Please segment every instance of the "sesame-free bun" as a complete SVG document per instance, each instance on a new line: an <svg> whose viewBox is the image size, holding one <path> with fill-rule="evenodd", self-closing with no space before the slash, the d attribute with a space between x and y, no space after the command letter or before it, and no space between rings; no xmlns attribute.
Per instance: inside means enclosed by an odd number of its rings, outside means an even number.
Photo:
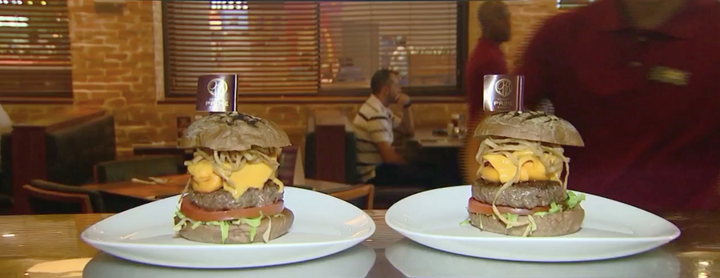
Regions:
<svg viewBox="0 0 720 278"><path fill-rule="evenodd" d="M479 137L493 136L529 140L561 145L576 146L583 147L584 143L580 135L574 126L567 121L553 115L548 115L544 112L530 111L512 111L493 114L484 118L475 129L474 136Z"/></svg>
<svg viewBox="0 0 720 278"><path fill-rule="evenodd" d="M279 148L291 145L290 141L286 133L277 125L271 121L247 114L234 112L230 113L225 113L211 114L193 122L185 131L183 136L179 141L179 146L183 148L197 148L201 147L208 148L218 151L243 151L248 150L255 146L263 148Z"/></svg>
<svg viewBox="0 0 720 278"><path fill-rule="evenodd" d="M250 233L251 227L247 224L230 224L227 238L224 244L244 244L256 242L263 242L263 235L269 227L270 228L269 241L285 235L291 227L294 221L294 213L290 210L286 208L278 215L274 216L263 217L260 225L256 228L256 232L254 238L250 238ZM222 244L222 233L219 225L200 225L193 229L192 224L188 223L179 231L179 235L184 238L192 241L208 243ZM175 217L175 224L180 220Z"/></svg>
<svg viewBox="0 0 720 278"><path fill-rule="evenodd" d="M536 225L536 230L532 232L529 236L534 237L548 237L565 235L574 233L580 230L585 216L585 211L579 204L572 209L563 211L558 213L550 214L543 216L534 216L533 219ZM513 227L508 229L505 223L489 214L481 214L469 212L470 219L472 225L484 231L513 236L521 236L527 228L526 226ZM528 222L528 216L519 216L517 222ZM479 227L482 223L482 228Z"/></svg>

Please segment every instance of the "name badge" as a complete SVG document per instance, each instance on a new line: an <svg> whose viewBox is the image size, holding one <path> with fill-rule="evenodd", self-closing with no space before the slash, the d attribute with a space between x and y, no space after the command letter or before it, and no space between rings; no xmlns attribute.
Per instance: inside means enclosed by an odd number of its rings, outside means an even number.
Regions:
<svg viewBox="0 0 720 278"><path fill-rule="evenodd" d="M198 83L196 101L196 111L217 112L233 112L236 110L237 80L237 75L203 75L198 78Z"/></svg>
<svg viewBox="0 0 720 278"><path fill-rule="evenodd" d="M648 76L649 80L657 81L659 82L671 84L678 86L684 86L688 85L691 73L684 71L668 67L660 66L656 66L650 70Z"/></svg>
<svg viewBox="0 0 720 278"><path fill-rule="evenodd" d="M513 111L521 111L523 103L524 76L518 75L485 75L484 78L483 105L483 109L486 111L496 112Z"/></svg>

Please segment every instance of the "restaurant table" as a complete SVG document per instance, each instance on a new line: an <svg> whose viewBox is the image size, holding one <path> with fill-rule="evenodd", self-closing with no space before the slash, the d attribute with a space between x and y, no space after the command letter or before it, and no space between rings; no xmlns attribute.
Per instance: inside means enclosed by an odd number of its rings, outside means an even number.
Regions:
<svg viewBox="0 0 720 278"><path fill-rule="evenodd" d="M426 148L459 148L463 146L462 138L458 137L445 135L437 135L433 133L433 129L417 129L412 139L410 140L417 142L421 147Z"/></svg>
<svg viewBox="0 0 720 278"><path fill-rule="evenodd" d="M460 185L464 183L461 172L461 166L459 162L460 151L464 144L462 138L450 136L436 135L433 133L433 129L429 128L416 129L413 137L408 139L401 153L408 160L416 163L420 165L429 165L433 172L438 173L436 176L438 184L447 185Z"/></svg>
<svg viewBox="0 0 720 278"><path fill-rule="evenodd" d="M133 144L133 155L147 155L180 154L187 154L192 155L195 149L189 148L182 148L178 147L176 143L166 143L162 143L148 144Z"/></svg>
<svg viewBox="0 0 720 278"><path fill-rule="evenodd" d="M184 148L179 148L176 144L164 143L159 144L133 144L133 155L137 156L154 155L173 155L182 156L186 160L192 160L193 156L194 149Z"/></svg>
<svg viewBox="0 0 720 278"><path fill-rule="evenodd" d="M720 275L720 212L673 213L662 216L680 227L682 234L678 239L660 248L634 256L604 261L571 263L529 263L498 261L454 255L424 247L405 239L386 225L384 220L385 210L372 210L367 212L378 226L375 233L358 247L374 251L375 260L366 277L407 277L401 269L410 274L425 273L424 277L453 277L452 272L474 273L470 277L487 277L492 273L506 273L502 275L493 274L489 277L557 277L556 273L566 273L565 277L648 277L644 273L653 277L685 277L702 278ZM79 277L89 278L100 277L151 277L144 275L126 276L122 273L113 273L129 266L137 273L144 271L153 271L152 277L166 277L157 273L177 273L177 269L147 266L118 259L103 253L86 244L79 238L82 231L93 224L112 215L108 214L79 214L75 215L40 215L0 216L0 277L7 278L34 277L46 278ZM249 269L230 270L225 277L242 277ZM193 270L201 277L217 275L217 270ZM268 277L274 277L272 270L292 265L263 268ZM92 276L82 271L93 264L96 268ZM404 266L396 267L393 262L404 259ZM417 260L413 265L413 260L421 257L434 259L430 261ZM563 252L560 243L557 248L547 252ZM100 276L96 276L98 265L102 265ZM340 256L349 250L331 256ZM437 273L444 270L448 273Z"/></svg>
<svg viewBox="0 0 720 278"><path fill-rule="evenodd" d="M159 199L168 196L176 195L182 192L190 177L189 173L181 175L165 176L158 178L167 179L166 183L160 184L150 184L130 181L82 185L83 188L104 191L116 194L147 199ZM331 193L348 189L353 187L352 185L311 179L304 179L301 184L292 186L309 189L325 193Z"/></svg>

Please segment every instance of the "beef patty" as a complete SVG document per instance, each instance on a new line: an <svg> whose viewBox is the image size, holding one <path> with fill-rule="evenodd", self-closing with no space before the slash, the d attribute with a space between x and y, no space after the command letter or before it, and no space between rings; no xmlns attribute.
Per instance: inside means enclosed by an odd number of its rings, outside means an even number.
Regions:
<svg viewBox="0 0 720 278"><path fill-rule="evenodd" d="M216 211L265 206L274 203L283 198L283 193L279 192L279 186L269 179L265 184L262 189L250 188L236 200L230 192L222 189L209 193L205 193L197 192L191 189L188 196L193 203L198 206L207 210Z"/></svg>
<svg viewBox="0 0 720 278"><path fill-rule="evenodd" d="M562 184L556 181L523 181L510 186L503 191L495 202L496 205L530 209L539 206L548 206L553 202L560 203L565 200L565 194ZM496 193L503 184L490 182L481 178L476 180L472 187L472 197L485 203L491 204L494 198Z"/></svg>

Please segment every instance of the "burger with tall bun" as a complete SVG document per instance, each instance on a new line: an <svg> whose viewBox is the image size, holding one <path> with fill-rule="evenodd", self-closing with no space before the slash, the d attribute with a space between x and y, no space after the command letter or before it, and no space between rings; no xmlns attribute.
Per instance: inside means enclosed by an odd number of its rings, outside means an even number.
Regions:
<svg viewBox="0 0 720 278"><path fill-rule="evenodd" d="M179 205L174 217L175 229L180 236L188 240L207 243L237 244L270 241L286 234L294 222L294 213L283 205L283 183L276 178L276 171L279 165L277 160L282 148L291 145L287 134L273 122L243 113L232 112L211 114L192 123L185 132L179 143L181 147L195 149L193 159L185 162L191 178L185 191L180 200Z"/></svg>
<svg viewBox="0 0 720 278"><path fill-rule="evenodd" d="M586 196L567 190L570 159L564 156L563 145L572 146L585 146L577 130L568 122L558 117L541 112L529 111L512 111L492 114L480 122L475 130L474 136L479 138L481 143L475 158L480 165L477 171L477 178L472 186L472 196L468 201L469 222L481 230L489 232L514 236L559 236L573 233L579 230L585 217L585 213L580 203Z"/></svg>

